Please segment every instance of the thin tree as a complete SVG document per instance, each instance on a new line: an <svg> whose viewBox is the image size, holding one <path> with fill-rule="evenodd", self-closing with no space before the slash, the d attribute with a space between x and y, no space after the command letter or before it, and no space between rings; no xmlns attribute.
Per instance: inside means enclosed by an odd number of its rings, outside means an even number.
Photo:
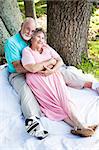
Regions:
<svg viewBox="0 0 99 150"><path fill-rule="evenodd" d="M32 18L36 19L36 13L35 8L35 4L34 0L23 0L24 2L25 12L25 16L28 17L34 17Z"/></svg>

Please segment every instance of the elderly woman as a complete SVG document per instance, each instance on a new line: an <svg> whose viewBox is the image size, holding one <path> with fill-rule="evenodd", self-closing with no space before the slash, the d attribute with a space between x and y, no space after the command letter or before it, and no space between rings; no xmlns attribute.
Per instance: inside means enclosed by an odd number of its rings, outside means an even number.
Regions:
<svg viewBox="0 0 99 150"><path fill-rule="evenodd" d="M78 120L74 115L69 104L71 100L69 93L69 92L63 78L62 74L58 70L61 65L63 65L63 62L59 54L48 45L46 44L45 39L45 34L42 29L36 29L33 34L33 36L31 40L31 45L30 47L26 47L23 51L22 58L22 63L25 69L31 72L26 74L26 81L28 85L29 85L40 105L40 107L42 111L49 119L58 121L63 120L74 128L70 133L74 134L87 137L92 136L96 127L97 126L84 127Z"/></svg>

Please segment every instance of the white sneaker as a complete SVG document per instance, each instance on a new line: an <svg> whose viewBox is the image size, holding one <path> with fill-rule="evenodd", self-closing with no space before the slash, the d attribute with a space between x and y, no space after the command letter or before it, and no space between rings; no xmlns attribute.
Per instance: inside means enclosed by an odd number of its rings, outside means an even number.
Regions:
<svg viewBox="0 0 99 150"><path fill-rule="evenodd" d="M25 121L25 123L26 131L31 135L32 135L41 140L42 139L43 139L48 136L48 132L45 130L44 129L41 124L39 120L40 119L38 119L35 117L29 117L31 118L27 118Z"/></svg>
<svg viewBox="0 0 99 150"><path fill-rule="evenodd" d="M99 93L99 82L93 82L92 85L92 89L97 91L98 95Z"/></svg>

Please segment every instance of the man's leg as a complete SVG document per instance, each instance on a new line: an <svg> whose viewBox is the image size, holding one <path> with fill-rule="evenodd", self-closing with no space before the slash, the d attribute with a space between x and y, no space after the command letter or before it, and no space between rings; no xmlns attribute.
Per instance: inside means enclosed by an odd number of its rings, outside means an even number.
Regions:
<svg viewBox="0 0 99 150"><path fill-rule="evenodd" d="M86 81L84 74L78 69L72 66L68 66L68 67L64 65L60 68L60 71L62 74L66 84L67 85L71 87L79 89L83 88L84 85Z"/></svg>
<svg viewBox="0 0 99 150"><path fill-rule="evenodd" d="M27 132L39 138L43 138L47 136L48 132L44 130L42 126L37 118L40 118L41 114L42 114L40 110L39 106L32 92L27 84L25 80L25 78L24 74L23 74L14 73L9 75L9 80L11 84L16 91L20 97L21 101L21 108L24 116L26 120L25 123Z"/></svg>
<svg viewBox="0 0 99 150"><path fill-rule="evenodd" d="M94 90L97 91L98 95L99 93L99 82L96 82L95 79L89 78L90 77L85 74L80 70L73 66L68 66L68 67L65 65L63 65L60 69L60 71L62 74L66 84L67 85L71 87L79 89L84 88L89 88Z"/></svg>

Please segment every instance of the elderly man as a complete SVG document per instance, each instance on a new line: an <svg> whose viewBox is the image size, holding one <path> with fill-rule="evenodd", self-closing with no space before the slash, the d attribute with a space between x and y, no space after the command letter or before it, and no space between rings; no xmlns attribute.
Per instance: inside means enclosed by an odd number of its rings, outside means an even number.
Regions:
<svg viewBox="0 0 99 150"><path fill-rule="evenodd" d="M43 128L41 124L39 119L41 115L41 112L38 104L33 94L28 86L25 81L25 73L27 72L23 67L21 63L21 61L22 51L25 47L30 45L30 41L29 40L31 39L33 31L35 30L35 22L33 18L27 18L22 24L21 29L18 33L8 39L5 44L5 55L8 65L9 76L9 80L11 84L19 95L20 95L21 103L21 108L24 116L26 120L25 119L25 124L27 132L31 135L33 135L38 138L41 139L45 138L48 134L49 133L45 130Z"/></svg>
<svg viewBox="0 0 99 150"><path fill-rule="evenodd" d="M45 130L43 128L40 122L40 119L39 119L42 114L40 110L39 106L33 94L28 86L25 81L25 74L27 71L22 65L21 63L22 51L25 47L30 45L30 40L32 36L32 34L35 29L35 22L33 18L26 18L24 22L22 23L21 30L16 34L8 39L5 44L5 56L8 64L9 76L9 80L11 84L19 95L20 95L21 102L21 106L23 114L25 118L25 124L27 132L31 135L33 135L38 138L41 139L45 138L48 134L49 133ZM60 68L60 70L63 75L65 81L67 85L72 87L79 88L87 87L90 88L97 89L97 85L99 88L99 83L98 85L94 84L93 86L92 82L87 82L85 81L85 77L82 78L82 74L81 76L77 75L79 74L77 69L73 67L66 67L64 64L64 66Z"/></svg>

